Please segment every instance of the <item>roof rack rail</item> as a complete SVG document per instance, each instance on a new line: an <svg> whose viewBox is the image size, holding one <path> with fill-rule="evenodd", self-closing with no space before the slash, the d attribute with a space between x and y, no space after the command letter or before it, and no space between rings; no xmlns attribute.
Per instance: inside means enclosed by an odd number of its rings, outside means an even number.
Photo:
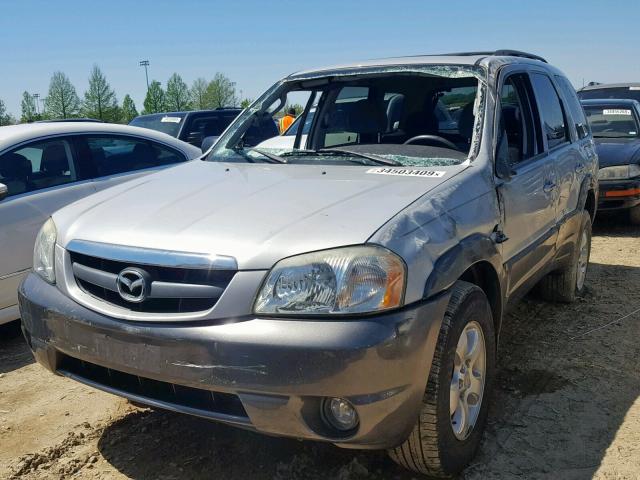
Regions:
<svg viewBox="0 0 640 480"><path fill-rule="evenodd" d="M516 50L504 49L498 49L500 50L490 51L463 52L444 54L442 55L451 56L477 56L481 55L492 56L510 56L526 58L540 61L545 63L549 63L544 58L537 55L524 52Z"/></svg>

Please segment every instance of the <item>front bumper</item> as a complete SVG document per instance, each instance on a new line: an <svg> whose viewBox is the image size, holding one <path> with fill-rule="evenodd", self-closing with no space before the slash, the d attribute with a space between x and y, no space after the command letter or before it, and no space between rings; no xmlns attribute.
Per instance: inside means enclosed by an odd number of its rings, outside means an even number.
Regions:
<svg viewBox="0 0 640 480"><path fill-rule="evenodd" d="M417 420L441 322L448 300L448 294L390 313L369 317L324 320L260 318L250 317L221 322L157 323L124 321L105 316L80 305L33 273L20 285L19 296L23 330L38 362L54 373L65 375L98 388L153 406L196 415L270 434L326 441L353 448L390 448L404 441ZM324 397L346 397L358 412L360 423L354 431L342 433L329 427L322 419L321 404ZM185 390L196 394L205 393L213 398L213 407L183 402L176 393ZM217 409L217 403L228 405L231 398L241 403L241 408ZM151 393L168 386L172 390L159 395ZM125 380L137 379L135 386ZM96 372L94 377L83 372Z"/></svg>
<svg viewBox="0 0 640 480"><path fill-rule="evenodd" d="M620 180L600 181L599 184L600 195L598 208L604 210L619 210L632 208L640 204L640 178L626 180Z"/></svg>

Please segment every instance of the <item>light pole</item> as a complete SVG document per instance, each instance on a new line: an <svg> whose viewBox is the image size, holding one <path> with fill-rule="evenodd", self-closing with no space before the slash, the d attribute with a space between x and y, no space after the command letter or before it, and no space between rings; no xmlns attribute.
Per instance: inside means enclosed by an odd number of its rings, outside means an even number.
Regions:
<svg viewBox="0 0 640 480"><path fill-rule="evenodd" d="M37 93L36 93L32 95L35 100L36 108L36 114L39 115L39 99L40 95Z"/></svg>
<svg viewBox="0 0 640 480"><path fill-rule="evenodd" d="M150 64L149 60L143 60L139 62L139 66L143 66L145 68L145 72L147 87L147 92L149 89L148 73L147 69Z"/></svg>

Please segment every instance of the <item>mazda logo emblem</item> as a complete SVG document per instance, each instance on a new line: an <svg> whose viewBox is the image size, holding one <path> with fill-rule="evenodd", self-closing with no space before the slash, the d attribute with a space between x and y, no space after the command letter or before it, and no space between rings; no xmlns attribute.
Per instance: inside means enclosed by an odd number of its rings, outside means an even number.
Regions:
<svg viewBox="0 0 640 480"><path fill-rule="evenodd" d="M116 282L117 289L120 296L126 301L134 303L139 303L145 300L148 294L148 290L149 282L147 273L141 270L133 268L126 268L119 273Z"/></svg>

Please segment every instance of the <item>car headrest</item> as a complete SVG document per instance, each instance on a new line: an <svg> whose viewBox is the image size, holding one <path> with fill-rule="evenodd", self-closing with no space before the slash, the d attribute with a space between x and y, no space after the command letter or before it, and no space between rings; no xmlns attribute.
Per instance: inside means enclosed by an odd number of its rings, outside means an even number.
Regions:
<svg viewBox="0 0 640 480"><path fill-rule="evenodd" d="M10 153L0 157L0 175L5 179L15 179L23 181L27 181L32 173L32 166L30 161L22 155L15 153Z"/></svg>
<svg viewBox="0 0 640 480"><path fill-rule="evenodd" d="M470 141L473 135L473 129L475 118L473 110L474 108L474 102L468 102L463 108L460 114L458 121L458 131L462 136L466 138Z"/></svg>
<svg viewBox="0 0 640 480"><path fill-rule="evenodd" d="M43 152L42 156L40 169L41 171L51 175L61 175L69 170L69 163L64 145L57 143L46 146Z"/></svg>
<svg viewBox="0 0 640 480"><path fill-rule="evenodd" d="M501 107L503 122L505 129L508 133L512 133L519 132L521 128L520 115L520 108L516 106L512 105L505 105Z"/></svg>
<svg viewBox="0 0 640 480"><path fill-rule="evenodd" d="M386 132L386 116L384 112L376 102L367 99L363 99L354 103L351 108L348 115L348 122L350 131L361 134L374 134Z"/></svg>
<svg viewBox="0 0 640 480"><path fill-rule="evenodd" d="M386 131L391 132L398 129L402 116L404 108L404 101L405 97L401 94L397 94L392 97L388 102L386 115L387 117L387 127Z"/></svg>

